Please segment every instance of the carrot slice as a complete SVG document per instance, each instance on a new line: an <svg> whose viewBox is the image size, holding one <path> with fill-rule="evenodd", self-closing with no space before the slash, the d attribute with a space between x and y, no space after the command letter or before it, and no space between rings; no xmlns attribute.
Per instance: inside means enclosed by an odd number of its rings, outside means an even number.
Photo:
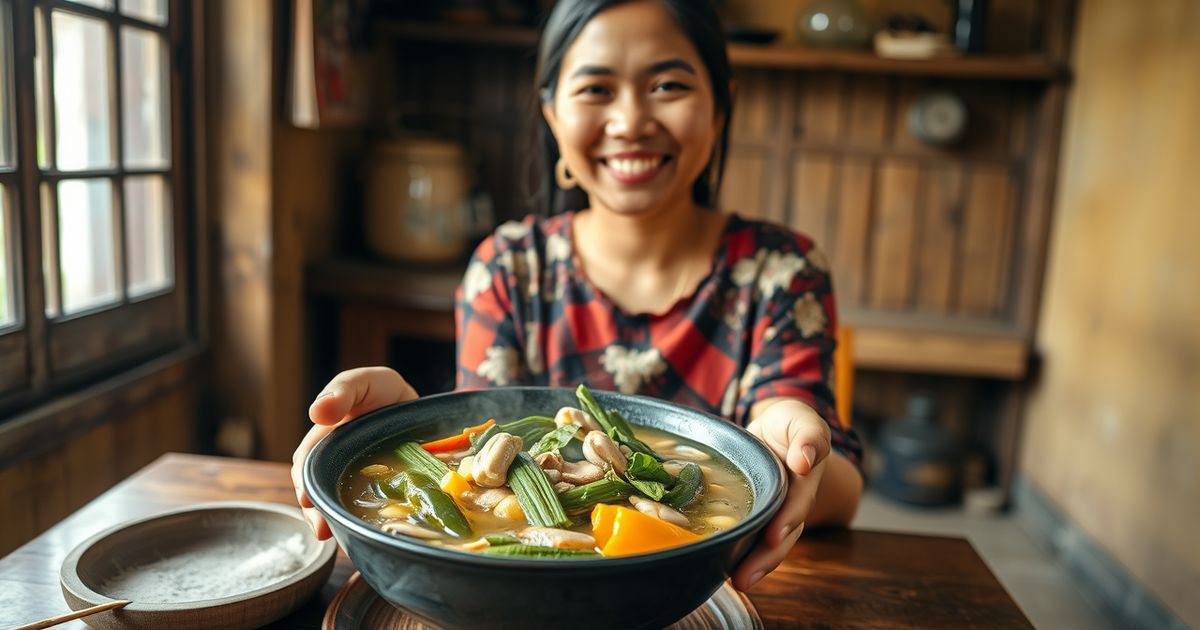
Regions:
<svg viewBox="0 0 1200 630"><path fill-rule="evenodd" d="M470 439L472 436L482 432L495 424L495 419L490 419L482 424L464 429L461 434L421 444L421 447L428 452L433 453L449 452L466 449L470 446Z"/></svg>

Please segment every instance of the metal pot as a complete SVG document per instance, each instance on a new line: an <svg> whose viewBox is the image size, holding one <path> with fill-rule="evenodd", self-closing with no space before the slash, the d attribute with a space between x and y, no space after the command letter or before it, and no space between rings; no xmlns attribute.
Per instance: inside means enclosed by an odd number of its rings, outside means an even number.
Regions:
<svg viewBox="0 0 1200 630"><path fill-rule="evenodd" d="M954 433L936 422L934 400L925 396L915 396L908 401L907 416L889 422L882 430L879 443L880 455L883 461L882 471L877 486L882 494L900 502L923 506L934 506L956 503L961 499L963 454L959 440Z"/></svg>

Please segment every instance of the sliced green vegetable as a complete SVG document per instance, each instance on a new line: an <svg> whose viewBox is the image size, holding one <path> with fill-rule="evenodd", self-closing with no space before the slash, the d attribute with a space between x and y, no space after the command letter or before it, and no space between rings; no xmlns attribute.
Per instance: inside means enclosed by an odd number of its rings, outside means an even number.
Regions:
<svg viewBox="0 0 1200 630"><path fill-rule="evenodd" d="M397 474L381 484L383 490L389 497L408 502L414 509L414 517L434 529L456 537L468 537L472 535L472 529L462 512L452 498L440 489L437 483L425 474L414 471L406 471Z"/></svg>
<svg viewBox="0 0 1200 630"><path fill-rule="evenodd" d="M665 485L661 482L636 479L630 479L630 483L636 488L639 494L656 501L660 501L665 493Z"/></svg>
<svg viewBox="0 0 1200 630"><path fill-rule="evenodd" d="M530 455L535 457L541 454L558 450L569 444L579 430L579 427L575 425L565 425L554 430L544 436L535 444L529 450Z"/></svg>
<svg viewBox="0 0 1200 630"><path fill-rule="evenodd" d="M553 432L556 426L552 418L544 416L531 416L508 423L495 425L474 436L471 441L470 454L476 454L489 439L498 433L503 432L522 438L524 444L534 444Z"/></svg>
<svg viewBox="0 0 1200 630"><path fill-rule="evenodd" d="M569 549L521 544L509 544L498 546L493 546L482 549L481 553L492 555L520 557L559 558L600 557L599 553L593 550Z"/></svg>
<svg viewBox="0 0 1200 630"><path fill-rule="evenodd" d="M421 473L436 481L440 481L450 470L443 462L433 455L426 451L417 442L404 442L395 451L396 455L410 470Z"/></svg>
<svg viewBox="0 0 1200 630"><path fill-rule="evenodd" d="M519 540L513 536L503 535L498 535L496 536L486 536L485 539L492 547L505 545L518 544Z"/></svg>
<svg viewBox="0 0 1200 630"><path fill-rule="evenodd" d="M664 494L662 501L675 509L682 509L694 502L701 492L704 483L703 472L697 464L688 462L680 471L676 478L675 484L669 491Z"/></svg>
<svg viewBox="0 0 1200 630"><path fill-rule="evenodd" d="M564 510L571 514L583 513L589 510L596 504L623 500L636 492L635 488L610 470L603 479L573 488L558 495Z"/></svg>
<svg viewBox="0 0 1200 630"><path fill-rule="evenodd" d="M627 420L617 411L603 409L588 388L581 384L576 391L577 397L583 409L594 418L611 438L627 446L633 451L645 453L659 460L663 459L648 446L637 438Z"/></svg>
<svg viewBox="0 0 1200 630"><path fill-rule="evenodd" d="M649 446L637 438L631 426L621 413L615 410L608 410L608 415L610 420L613 424L624 437L621 441L633 451L644 453L660 461L666 460Z"/></svg>
<svg viewBox="0 0 1200 630"><path fill-rule="evenodd" d="M582 446L583 444L582 440L573 440L559 449L560 454L566 461L580 461L586 459Z"/></svg>
<svg viewBox="0 0 1200 630"><path fill-rule="evenodd" d="M529 524L541 527L566 527L570 522L564 509L545 474L528 453L520 452L509 469L507 483L514 491Z"/></svg>
<svg viewBox="0 0 1200 630"><path fill-rule="evenodd" d="M504 431L500 425L493 425L484 431L471 437L471 446L469 452L473 455L477 453L487 442L490 438L496 434Z"/></svg>
<svg viewBox="0 0 1200 630"><path fill-rule="evenodd" d="M613 427L612 423L608 416L608 414L599 404L592 393L586 386L581 384L576 391L577 397L583 409L597 421L606 432L610 431Z"/></svg>
<svg viewBox="0 0 1200 630"><path fill-rule="evenodd" d="M553 418L542 416L530 416L515 421L500 425L502 431L521 438L524 444L534 444L556 428Z"/></svg>
<svg viewBox="0 0 1200 630"><path fill-rule="evenodd" d="M674 479L656 459L644 453L636 452L630 458L625 474L631 479L659 482L668 487L674 484Z"/></svg>

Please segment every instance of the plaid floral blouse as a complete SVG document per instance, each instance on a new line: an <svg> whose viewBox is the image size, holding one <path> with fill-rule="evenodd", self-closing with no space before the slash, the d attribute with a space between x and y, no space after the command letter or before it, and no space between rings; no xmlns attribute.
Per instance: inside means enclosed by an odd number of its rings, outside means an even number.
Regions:
<svg viewBox="0 0 1200 630"><path fill-rule="evenodd" d="M659 315L625 313L590 283L582 273L573 252L571 213L541 219L531 217L502 225L475 252L456 295L457 379L460 389L515 385L574 386L583 383L593 388L648 395L684 404L745 425L754 402L773 397L796 397L813 407L829 424L834 449L859 466L862 448L855 434L840 423L834 404L832 358L835 345L836 309L825 258L808 238L771 224L730 216L710 272L695 292Z"/></svg>

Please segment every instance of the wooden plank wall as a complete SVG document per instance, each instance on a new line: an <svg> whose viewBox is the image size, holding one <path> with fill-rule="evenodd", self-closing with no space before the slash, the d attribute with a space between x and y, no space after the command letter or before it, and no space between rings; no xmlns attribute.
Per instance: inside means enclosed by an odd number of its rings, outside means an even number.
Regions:
<svg viewBox="0 0 1200 630"><path fill-rule="evenodd" d="M191 452L199 398L196 382L192 379L166 395L148 401L138 409L123 408L120 414L59 449L0 470L0 514L4 515L4 522L0 529L0 555L5 555L59 521L138 469L167 451Z"/></svg>
<svg viewBox="0 0 1200 630"><path fill-rule="evenodd" d="M721 202L727 209L788 224L813 238L831 258L841 309L850 316L862 312L911 315L914 320L954 318L1002 328L1012 323L1016 293L1011 270L1020 263L1017 236L1021 215L1026 146L1026 121L1036 103L1039 88L1023 84L816 73L801 74L772 70L746 70L738 72L739 99L734 121L734 143ZM953 149L931 148L915 138L907 126L908 107L920 95L934 89L951 91L966 100L970 118L965 139Z"/></svg>

